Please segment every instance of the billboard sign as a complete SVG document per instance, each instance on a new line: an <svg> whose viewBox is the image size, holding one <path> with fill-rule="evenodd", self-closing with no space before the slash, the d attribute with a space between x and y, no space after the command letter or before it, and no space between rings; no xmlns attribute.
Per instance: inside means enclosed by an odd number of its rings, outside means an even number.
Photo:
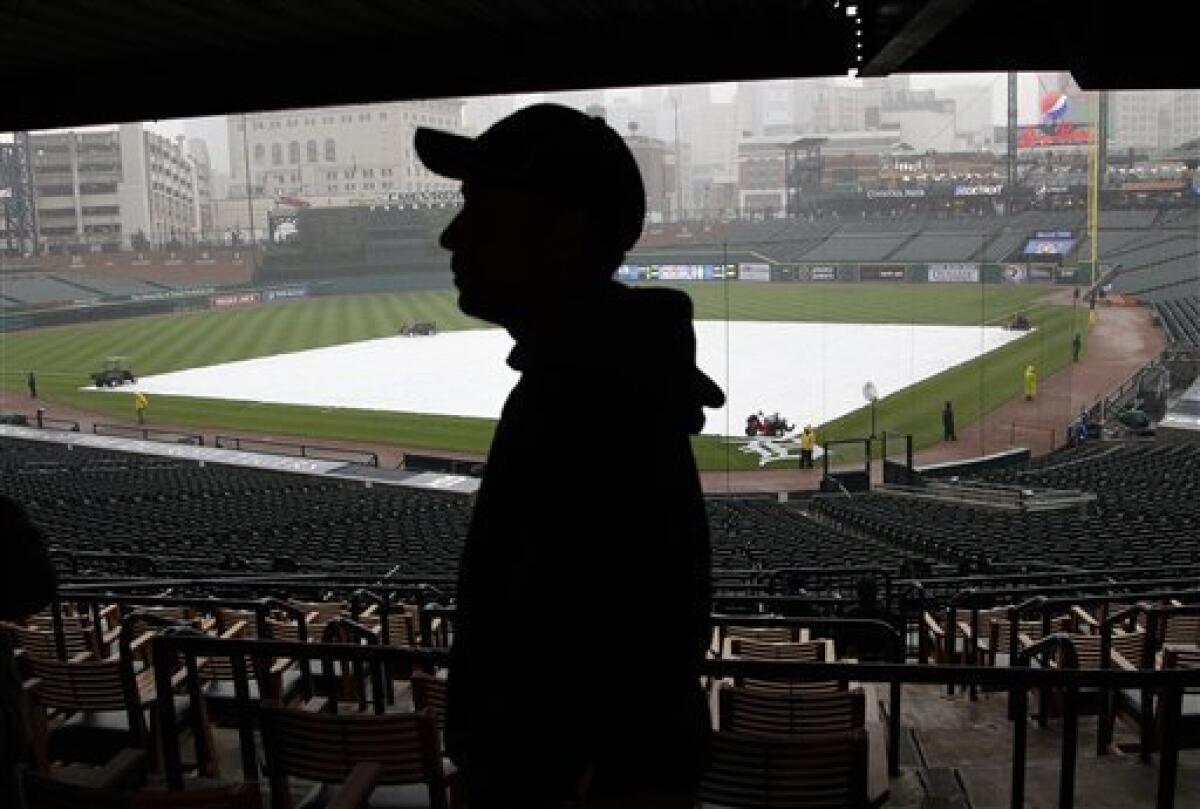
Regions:
<svg viewBox="0 0 1200 809"><path fill-rule="evenodd" d="M263 296L264 300L268 302L306 297L308 293L307 287L285 287L287 288L268 289L264 291Z"/></svg>
<svg viewBox="0 0 1200 809"><path fill-rule="evenodd" d="M998 196L1002 194L1004 189L1004 184L977 184L973 185L955 185L953 195L957 197Z"/></svg>
<svg viewBox="0 0 1200 809"><path fill-rule="evenodd" d="M1025 282L1027 278L1027 265L1010 263L1001 265L1002 274L1001 276L1004 283L1016 284Z"/></svg>
<svg viewBox="0 0 1200 809"><path fill-rule="evenodd" d="M770 265L763 263L740 263L738 266L738 276L740 280L760 282L767 282L771 281Z"/></svg>
<svg viewBox="0 0 1200 809"><path fill-rule="evenodd" d="M1030 265L1028 269L1028 279L1032 282L1049 282L1053 280L1054 272L1053 266L1041 265Z"/></svg>
<svg viewBox="0 0 1200 809"><path fill-rule="evenodd" d="M913 188L909 189L868 189L865 193L867 199L893 199L916 198L924 198L926 195L926 189L922 188Z"/></svg>
<svg viewBox="0 0 1200 809"><path fill-rule="evenodd" d="M227 293L214 295L211 300L213 308L226 308L240 306L256 305L261 302L261 293L257 291L247 292Z"/></svg>
<svg viewBox="0 0 1200 809"><path fill-rule="evenodd" d="M978 283L980 279L980 267L978 263L931 263L928 267L928 281L936 283Z"/></svg>
<svg viewBox="0 0 1200 809"><path fill-rule="evenodd" d="M1060 236L1052 237L1043 237L1039 236L1028 240L1021 252L1026 255L1055 256L1067 255L1075 246L1076 240L1068 234L1066 238Z"/></svg>
<svg viewBox="0 0 1200 809"><path fill-rule="evenodd" d="M1020 149L1088 146L1091 142L1091 130L1087 125L1059 122L1042 125L1027 125L1018 127L1017 144Z"/></svg>
<svg viewBox="0 0 1200 809"><path fill-rule="evenodd" d="M906 265L864 265L860 267L860 279L866 281L904 281L907 277L907 270Z"/></svg>
<svg viewBox="0 0 1200 809"><path fill-rule="evenodd" d="M1132 180L1121 183L1119 187L1121 191L1128 191L1151 192L1155 191L1176 192L1184 191L1188 186L1184 180L1161 179L1159 180Z"/></svg>

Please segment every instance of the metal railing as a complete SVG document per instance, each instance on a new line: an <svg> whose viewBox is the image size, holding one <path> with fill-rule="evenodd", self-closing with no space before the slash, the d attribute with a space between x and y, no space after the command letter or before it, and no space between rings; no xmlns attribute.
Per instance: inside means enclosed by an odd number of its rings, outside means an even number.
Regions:
<svg viewBox="0 0 1200 809"><path fill-rule="evenodd" d="M1033 489L1006 484L969 481L932 481L922 486L912 486L897 484L889 484L876 490L880 494L961 504L981 507L1024 512L1058 511L1075 509L1084 510L1098 502L1097 494L1077 490Z"/></svg>
<svg viewBox="0 0 1200 809"><path fill-rule="evenodd" d="M387 703L382 674L387 663L399 669L446 667L450 664L449 650L368 645L217 639L190 629L166 629L152 641L157 693L158 719L166 780L170 790L183 789L183 774L178 735L179 722L172 680L180 661L190 674L186 687L194 704L202 700L197 660L206 656L231 659L244 780L255 784L260 779L254 734L257 706L250 698L248 660L252 660L260 691L267 699L279 696L266 674L269 659L341 661L345 664L360 664L369 674L370 692L363 704L376 714L384 713ZM893 687L910 684L998 686L1022 695L1030 689L1063 689L1070 693L1084 688L1147 689L1160 694L1164 713L1161 738L1157 800L1158 809L1174 808L1178 769L1179 723L1183 689L1200 687L1200 670L1155 670L1125 671L1060 667L1053 668L904 665L896 663L814 663L711 659L704 661L701 672L710 677L752 677L781 680L886 683ZM1068 809L1074 805L1075 770L1078 751L1078 700L1067 698L1064 719L1059 806ZM1025 715L1017 716L1013 735L1012 807L1023 807L1026 751ZM198 759L204 761L202 712L189 712ZM1025 659L1065 643L1052 635L1026 652ZM636 670L638 661L613 659L614 670ZM325 700L325 710L337 711L337 699Z"/></svg>
<svg viewBox="0 0 1200 809"><path fill-rule="evenodd" d="M223 449L241 450L292 457L298 457L318 460L341 461L352 463L365 463L372 466L378 467L380 463L378 454L372 451L358 450L290 442L235 436L217 435L214 439L214 446Z"/></svg>
<svg viewBox="0 0 1200 809"><path fill-rule="evenodd" d="M202 434L127 425L92 423L92 433L99 436L120 437L131 437L163 443L186 443L198 446L205 446L205 440Z"/></svg>

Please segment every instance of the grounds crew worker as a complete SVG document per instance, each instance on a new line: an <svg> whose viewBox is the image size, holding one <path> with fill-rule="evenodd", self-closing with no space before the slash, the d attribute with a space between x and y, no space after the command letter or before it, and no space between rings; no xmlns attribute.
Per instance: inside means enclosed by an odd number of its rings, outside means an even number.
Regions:
<svg viewBox="0 0 1200 809"><path fill-rule="evenodd" d="M139 425L144 423L144 414L148 406L148 400L144 393L138 392L134 393L134 405Z"/></svg>
<svg viewBox="0 0 1200 809"><path fill-rule="evenodd" d="M815 431L810 424L806 424L801 435L801 457L800 468L813 468L813 452L816 441Z"/></svg>
<svg viewBox="0 0 1200 809"><path fill-rule="evenodd" d="M1037 373L1034 364L1029 364L1025 370L1024 375L1024 393L1026 401L1033 401L1037 392Z"/></svg>

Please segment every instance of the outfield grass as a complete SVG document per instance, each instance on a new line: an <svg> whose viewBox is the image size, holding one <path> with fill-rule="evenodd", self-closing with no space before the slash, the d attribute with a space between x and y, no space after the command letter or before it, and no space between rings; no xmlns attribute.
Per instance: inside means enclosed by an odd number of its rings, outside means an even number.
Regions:
<svg viewBox="0 0 1200 809"><path fill-rule="evenodd" d="M26 372L36 370L42 398L123 419L132 417L131 398L78 390L109 355L125 355L140 376L392 335L402 323L433 319L444 330L485 326L457 311L453 290L311 299L246 309L139 318L0 335L0 384L12 391L23 392ZM1021 391L1020 369L1033 360L1045 376L1070 360L1071 310L1030 304L1043 290L1035 287L913 284L696 284L677 284L693 297L698 319L903 323L968 325L999 322L1018 309L1027 310L1038 329L1035 334L886 399L879 406L880 427L914 434L920 446L940 439L940 402L955 400L960 429ZM153 422L363 441L469 452L485 452L494 427L491 421L440 416L271 405L157 395L150 414ZM702 437L694 442L702 469L756 468L753 460L716 438ZM864 409L824 426L821 437L857 436L869 433L869 419Z"/></svg>

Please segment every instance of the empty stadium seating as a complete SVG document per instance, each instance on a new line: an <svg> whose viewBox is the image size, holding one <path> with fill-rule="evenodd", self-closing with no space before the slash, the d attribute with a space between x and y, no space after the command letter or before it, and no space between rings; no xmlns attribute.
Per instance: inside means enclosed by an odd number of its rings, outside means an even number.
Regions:
<svg viewBox="0 0 1200 809"><path fill-rule="evenodd" d="M1156 314L1169 342L1174 345L1200 347L1200 295L1191 295L1154 301L1153 304ZM1200 291L1200 277L1194 286Z"/></svg>

